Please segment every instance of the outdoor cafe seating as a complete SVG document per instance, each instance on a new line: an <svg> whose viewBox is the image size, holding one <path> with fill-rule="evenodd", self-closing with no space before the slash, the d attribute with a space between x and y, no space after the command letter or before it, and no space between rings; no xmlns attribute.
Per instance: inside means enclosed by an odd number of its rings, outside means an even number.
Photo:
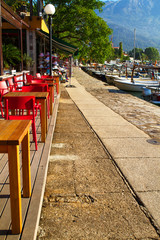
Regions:
<svg viewBox="0 0 160 240"><path fill-rule="evenodd" d="M48 84L35 84L37 85L32 84L28 86L23 86L21 90L23 91L21 92L48 92L49 94ZM48 93L47 102L47 107L48 117L49 119L50 111L50 97Z"/></svg>
<svg viewBox="0 0 160 240"><path fill-rule="evenodd" d="M19 160L22 153L22 167L23 185L21 188L19 177L21 166L16 164L16 175L10 176L12 173L11 166L9 172L6 170L6 177L8 173L10 181L8 180L10 188L10 194L13 194L10 198L11 206L7 211L11 210L11 215L9 214L5 222L10 221L10 225L9 229L12 229L12 234L20 234L22 231L24 218L23 213L25 205L21 206L22 197L28 198L27 202L30 201L32 186L31 181L36 178L36 174L35 167L41 160L41 153L38 152L43 150L47 140L48 127L52 128L54 123L50 124L53 119L46 121L51 113L51 105L53 110L53 101L48 101L50 93L52 100L54 99L54 88L53 81L47 83L45 79L38 79L34 78L32 83L28 83L24 82L16 83L13 78L9 78L4 81L0 81L0 111L1 115L0 128L2 134L2 128L5 133L5 138L0 133L0 153L8 153L8 160L12 162L12 151L10 145L14 140L15 147L17 152L14 158L15 163L20 161ZM17 178L17 185L16 189L10 182L13 178ZM29 139L30 126L32 126L33 144ZM27 164L33 165L31 176L29 173L29 167ZM16 197L16 210L13 203L15 200ZM37 110L41 110L41 114L37 114ZM18 136L17 131L22 133ZM23 191L23 197L21 195L21 191ZM30 152L29 144L32 150ZM15 135L11 133L15 131ZM14 164L10 162L10 166ZM16 191L16 196L13 195ZM31 161L29 155L31 155ZM16 126L16 122L18 122ZM44 154L46 154L44 150Z"/></svg>
<svg viewBox="0 0 160 240"><path fill-rule="evenodd" d="M35 104L35 97L33 96L19 96L15 97L5 97L5 104L6 114L5 119L8 120L32 120L32 127L33 139L35 143L35 148L37 151L37 138L36 133L35 118L37 115L37 108L40 109L38 105ZM12 111L9 111L10 110Z"/></svg>
<svg viewBox="0 0 160 240"><path fill-rule="evenodd" d="M0 81L0 108L2 117L4 118L4 113L3 112L4 108L3 103L3 95L4 95L9 92L9 89L7 85L6 81Z"/></svg>

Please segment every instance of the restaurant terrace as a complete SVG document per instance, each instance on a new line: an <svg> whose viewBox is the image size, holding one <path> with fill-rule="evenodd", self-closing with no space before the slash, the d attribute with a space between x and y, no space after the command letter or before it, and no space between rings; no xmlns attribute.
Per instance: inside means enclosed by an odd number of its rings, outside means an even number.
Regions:
<svg viewBox="0 0 160 240"><path fill-rule="evenodd" d="M20 14L15 13L5 2L0 1L0 181L1 185L0 194L0 239L17 239L30 240L36 238L43 198L48 167L49 155L55 126L60 94L60 85L61 81L71 76L71 65L72 55L77 51L76 47L69 44L54 37L52 39L52 48L50 53L49 29L41 13L44 4L39 0L38 3L38 11L37 16L33 16L33 10L31 5L29 12L20 11ZM4 58L2 45L5 43L7 38L11 38L16 42L21 54L21 61L16 70L10 66L7 70L4 66ZM52 66L52 62L48 60L50 56L54 61L58 62L58 55L54 52L58 49L71 56L66 61L66 66L61 60L61 69L55 71L48 74L45 72L49 64ZM32 59L32 63L27 70L24 65L24 52ZM44 56L46 60L46 67L43 62Z"/></svg>

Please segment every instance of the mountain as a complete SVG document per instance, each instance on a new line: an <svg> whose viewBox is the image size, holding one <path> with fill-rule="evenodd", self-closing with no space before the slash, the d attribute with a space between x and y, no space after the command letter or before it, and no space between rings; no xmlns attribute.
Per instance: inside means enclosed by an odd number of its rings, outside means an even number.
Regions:
<svg viewBox="0 0 160 240"><path fill-rule="evenodd" d="M111 1L107 0L103 8L103 12L96 12L98 16L102 17L113 30L113 42L115 46L118 46L121 41L123 42L123 46L124 50L129 50L133 49L134 39L134 29L136 29L136 47L145 49L144 48L153 46L154 47L159 48L160 42L160 0L123 0Z"/></svg>

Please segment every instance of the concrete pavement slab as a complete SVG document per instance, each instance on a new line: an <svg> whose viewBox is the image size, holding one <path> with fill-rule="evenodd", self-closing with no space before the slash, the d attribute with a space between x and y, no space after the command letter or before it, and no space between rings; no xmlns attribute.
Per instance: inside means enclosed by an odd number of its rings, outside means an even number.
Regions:
<svg viewBox="0 0 160 240"><path fill-rule="evenodd" d="M159 158L160 156L160 145L153 145L147 142L150 138L114 138L110 139L104 138L106 139L102 139L103 142L106 147L114 159L115 158L130 158L135 157L135 158L139 157L144 158Z"/></svg>
<svg viewBox="0 0 160 240"><path fill-rule="evenodd" d="M101 117L106 116L110 117L111 116L115 117L118 115L110 109L108 108L102 107L104 108L94 109L88 109L90 108L86 109L80 109L79 105L77 105L82 112L86 117L94 117L92 116L97 117Z"/></svg>
<svg viewBox="0 0 160 240"><path fill-rule="evenodd" d="M146 158L142 157L144 158L118 158L117 157L116 162L123 173L127 178L129 182L136 192L143 191L145 192L150 191L160 191L160 158Z"/></svg>
<svg viewBox="0 0 160 240"><path fill-rule="evenodd" d="M89 110L87 109L91 110L94 109L92 110L97 110L101 109L102 111L106 110L106 107L102 104L96 104L98 103L92 104L94 103L90 104L91 103L85 104L77 103L77 106L82 110Z"/></svg>
<svg viewBox="0 0 160 240"><path fill-rule="evenodd" d="M127 125L126 123L124 127L120 126L108 125L107 124L103 125L103 124L100 126L92 125L93 128L101 139L108 138L140 138L145 137L143 138L148 138L148 135L142 131L138 129L139 128L133 126L133 125L128 123Z"/></svg>
<svg viewBox="0 0 160 240"><path fill-rule="evenodd" d="M94 98L90 99L91 98L87 99L83 98L85 99L81 99L75 100L74 98L74 102L77 104L89 104L91 105L96 104L101 105L104 103L102 103L98 101L96 101L98 100Z"/></svg>
<svg viewBox="0 0 160 240"><path fill-rule="evenodd" d="M115 126L113 125L119 126L123 126L130 125L130 123L125 120L125 119L121 117L118 114L114 116L91 116L87 117L87 121L89 122L91 126L102 126L100 125L104 126L108 125L109 126Z"/></svg>
<svg viewBox="0 0 160 240"><path fill-rule="evenodd" d="M155 226L157 223L160 227L160 209L159 205L160 201L160 192L158 191L153 191L149 192L138 192L138 196L139 196L141 200L144 204L148 210L149 212L156 222L155 221Z"/></svg>

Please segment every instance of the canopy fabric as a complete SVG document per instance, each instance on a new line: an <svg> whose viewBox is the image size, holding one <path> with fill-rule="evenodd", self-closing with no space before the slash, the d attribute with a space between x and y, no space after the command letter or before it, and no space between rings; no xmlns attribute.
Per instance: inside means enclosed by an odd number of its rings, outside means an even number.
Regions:
<svg viewBox="0 0 160 240"><path fill-rule="evenodd" d="M75 55L77 53L78 49L77 47L66 42L53 36L52 37L52 42L53 46L57 49L59 49L65 52L70 54L74 54ZM49 38L49 34L43 31L44 30L39 30L40 32L48 38Z"/></svg>

